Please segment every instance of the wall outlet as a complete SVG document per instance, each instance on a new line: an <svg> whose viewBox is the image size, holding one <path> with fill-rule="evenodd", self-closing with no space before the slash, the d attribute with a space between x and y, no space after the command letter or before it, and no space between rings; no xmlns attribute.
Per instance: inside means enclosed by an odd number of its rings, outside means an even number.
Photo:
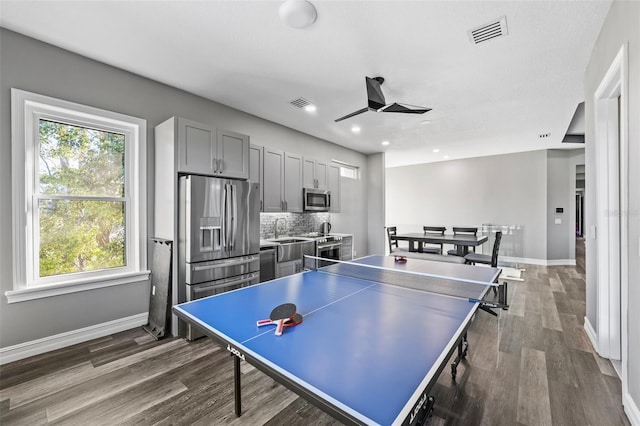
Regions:
<svg viewBox="0 0 640 426"><path fill-rule="evenodd" d="M562 219L560 218L555 218L555 224L557 224L557 225L562 223Z"/></svg>

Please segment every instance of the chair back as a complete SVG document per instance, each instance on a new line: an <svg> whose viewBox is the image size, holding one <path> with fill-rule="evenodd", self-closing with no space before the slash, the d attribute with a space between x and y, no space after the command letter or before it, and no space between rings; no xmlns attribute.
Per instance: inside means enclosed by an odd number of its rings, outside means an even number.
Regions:
<svg viewBox="0 0 640 426"><path fill-rule="evenodd" d="M396 226L386 227L387 233L390 252L393 252L393 248L394 244L397 248L398 246L398 242L392 238L393 236L397 235L397 228Z"/></svg>
<svg viewBox="0 0 640 426"><path fill-rule="evenodd" d="M452 227L454 235L461 234L463 234L476 235L478 231L478 227L454 227L456 226Z"/></svg>
<svg viewBox="0 0 640 426"><path fill-rule="evenodd" d="M493 267L497 267L499 250L502 236L502 231L497 231L499 232L496 232L493 248L491 260L491 266Z"/></svg>
<svg viewBox="0 0 640 426"><path fill-rule="evenodd" d="M445 231L446 231L446 227L436 226L423 226L423 231L425 235L428 234L433 234L444 235Z"/></svg>

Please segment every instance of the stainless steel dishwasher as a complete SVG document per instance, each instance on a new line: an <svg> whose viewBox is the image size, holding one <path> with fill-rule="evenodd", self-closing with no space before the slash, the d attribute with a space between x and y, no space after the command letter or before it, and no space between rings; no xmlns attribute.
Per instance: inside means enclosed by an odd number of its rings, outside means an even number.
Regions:
<svg viewBox="0 0 640 426"><path fill-rule="evenodd" d="M269 247L260 249L260 282L267 281L275 279L276 253L275 247Z"/></svg>

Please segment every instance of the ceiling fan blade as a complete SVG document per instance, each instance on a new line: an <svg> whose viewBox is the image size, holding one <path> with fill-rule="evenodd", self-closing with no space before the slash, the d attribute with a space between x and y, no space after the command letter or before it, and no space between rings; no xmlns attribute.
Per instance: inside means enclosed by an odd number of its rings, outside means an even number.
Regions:
<svg viewBox="0 0 640 426"><path fill-rule="evenodd" d="M385 80L379 77L377 79L365 77L367 93L368 103L369 109L378 110L386 105L385 98L382 92L381 85L381 81Z"/></svg>
<svg viewBox="0 0 640 426"><path fill-rule="evenodd" d="M393 103L389 105L379 109L378 112L390 112L401 113L422 114L432 110L430 108L422 107L418 107L410 108L401 104L397 103Z"/></svg>
<svg viewBox="0 0 640 426"><path fill-rule="evenodd" d="M354 112L339 118L333 121L337 122L353 117L353 116L361 114L370 110L371 109L367 107Z"/></svg>

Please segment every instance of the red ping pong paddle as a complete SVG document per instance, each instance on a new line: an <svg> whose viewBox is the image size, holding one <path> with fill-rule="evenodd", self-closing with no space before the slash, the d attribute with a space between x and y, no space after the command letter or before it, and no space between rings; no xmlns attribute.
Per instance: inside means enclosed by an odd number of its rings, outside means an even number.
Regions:
<svg viewBox="0 0 640 426"><path fill-rule="evenodd" d="M395 262L398 263L406 263L407 261L407 260L406 256L398 255L396 255L395 258Z"/></svg>
<svg viewBox="0 0 640 426"><path fill-rule="evenodd" d="M277 324L275 335L280 336L282 333L282 331L285 321L291 320L295 317L297 309L296 305L292 303L285 303L278 306L272 310L269 320L263 320L257 321L257 326L260 326L270 324Z"/></svg>
<svg viewBox="0 0 640 426"><path fill-rule="evenodd" d="M285 327L290 327L298 325L303 321L303 316L300 314L296 313L293 317L288 320L285 321L283 325Z"/></svg>
<svg viewBox="0 0 640 426"><path fill-rule="evenodd" d="M296 313L293 317L284 321L283 327L292 327L298 325L303 321L303 317L300 313ZM257 321L257 325L260 326L274 324L278 323L269 319L266 319L264 320Z"/></svg>

